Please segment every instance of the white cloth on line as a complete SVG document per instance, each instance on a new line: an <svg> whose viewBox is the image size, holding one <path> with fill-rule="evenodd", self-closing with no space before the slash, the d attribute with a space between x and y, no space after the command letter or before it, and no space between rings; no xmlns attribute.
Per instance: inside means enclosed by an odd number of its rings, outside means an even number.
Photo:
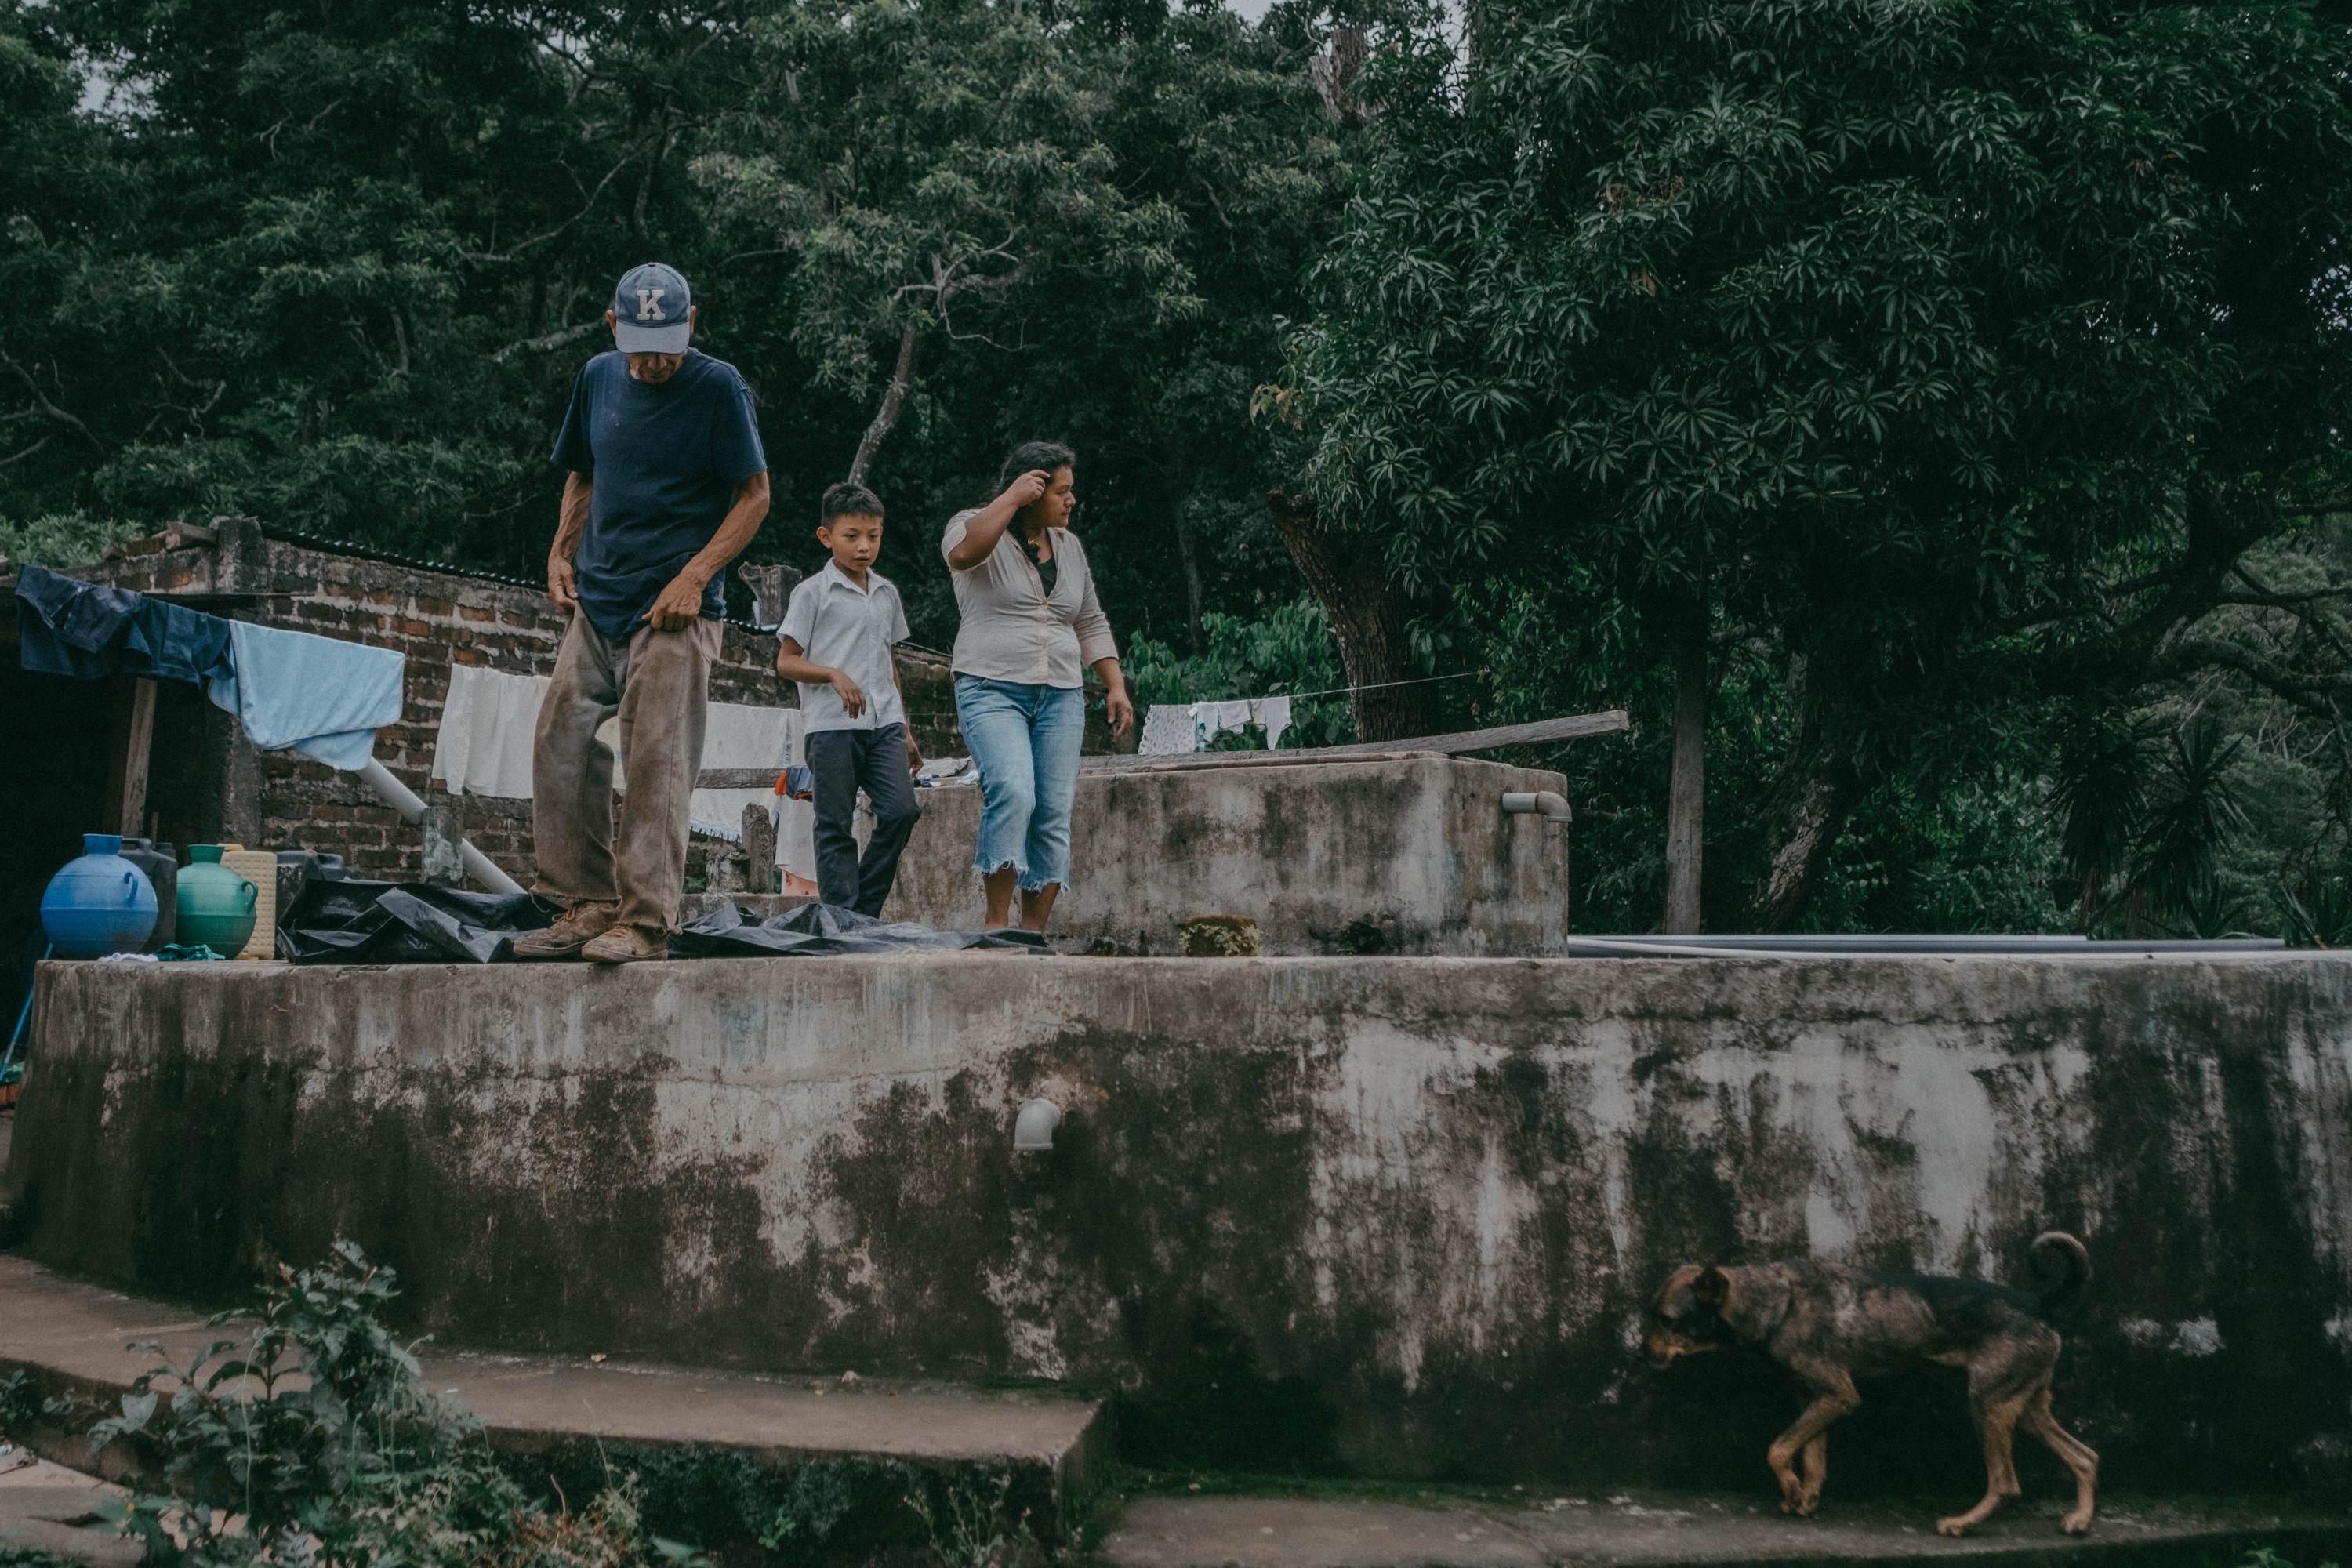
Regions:
<svg viewBox="0 0 2352 1568"><path fill-rule="evenodd" d="M251 742L266 752L290 748L342 771L360 771L371 760L376 730L399 721L403 705L406 658L396 650L246 622L230 622L233 672L209 680L206 692L215 705L237 716Z"/></svg>
<svg viewBox="0 0 2352 1568"><path fill-rule="evenodd" d="M432 777L451 792L518 799L531 798L533 740L539 706L551 682L547 678L518 675L470 666L453 666L436 749ZM708 706L701 767L745 770L774 768L778 773L793 758L800 715L796 709L713 702ZM772 788L747 790L698 790L692 793L689 816L735 828L746 803L773 808ZM597 737L614 751L614 787L625 789L625 759L620 754L616 718L599 729Z"/></svg>
<svg viewBox="0 0 2352 1568"><path fill-rule="evenodd" d="M537 716L551 679L453 663L438 731L431 778L451 793L527 801L532 797L532 760ZM616 717L600 725L595 736L614 754L614 787L625 790Z"/></svg>
<svg viewBox="0 0 2352 1568"><path fill-rule="evenodd" d="M1154 704L1147 710L1139 743L1139 755L1179 755L1199 751L1199 740L1193 705L1175 704Z"/></svg>
<svg viewBox="0 0 2352 1568"><path fill-rule="evenodd" d="M1263 728L1265 733L1267 750L1278 748L1282 736L1291 725L1291 699L1286 695L1251 700L1252 721Z"/></svg>
<svg viewBox="0 0 2352 1568"><path fill-rule="evenodd" d="M431 777L450 793L525 800L531 796L533 737L540 706L550 683L548 678L519 675L483 667L452 663L436 741Z"/></svg>
<svg viewBox="0 0 2352 1568"><path fill-rule="evenodd" d="M711 703L708 705L701 765L703 769L772 770L779 773L796 757L803 714L798 709L759 707L746 704ZM739 827L745 805L757 805L775 817L778 800L772 784L759 789L695 790L691 796L690 816L733 828ZM779 821L778 861L786 864L783 823ZM809 859L814 866L813 838Z"/></svg>
<svg viewBox="0 0 2352 1568"><path fill-rule="evenodd" d="M1204 750L1217 734L1229 731L1240 732L1249 724L1251 703L1245 700L1230 701L1196 703L1192 706L1196 739L1195 750Z"/></svg>

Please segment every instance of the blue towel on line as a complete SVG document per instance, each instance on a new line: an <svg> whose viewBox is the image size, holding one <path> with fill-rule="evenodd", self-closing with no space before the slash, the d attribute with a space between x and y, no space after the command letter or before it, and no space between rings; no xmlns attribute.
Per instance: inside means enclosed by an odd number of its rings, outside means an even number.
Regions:
<svg viewBox="0 0 2352 1568"><path fill-rule="evenodd" d="M371 759L375 731L400 719L404 694L405 656L391 649L237 621L230 624L234 673L210 680L206 691L215 704L238 716L249 738L262 750L293 749L342 771L358 771Z"/></svg>

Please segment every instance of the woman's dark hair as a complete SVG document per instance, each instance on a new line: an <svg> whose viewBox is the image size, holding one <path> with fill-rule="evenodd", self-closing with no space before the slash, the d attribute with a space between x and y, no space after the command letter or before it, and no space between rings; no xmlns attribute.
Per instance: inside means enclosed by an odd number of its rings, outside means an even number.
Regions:
<svg viewBox="0 0 2352 1568"><path fill-rule="evenodd" d="M997 493L1001 494L1015 478L1033 470L1043 470L1050 474L1063 468L1074 467L1076 459L1075 452L1064 444L1048 441L1030 441L1015 447L1004 459L997 482Z"/></svg>
<svg viewBox="0 0 2352 1568"><path fill-rule="evenodd" d="M884 515L883 504L871 490L859 484L845 481L831 485L823 494L820 505L820 526L829 525L835 519L844 516L869 516L879 519Z"/></svg>

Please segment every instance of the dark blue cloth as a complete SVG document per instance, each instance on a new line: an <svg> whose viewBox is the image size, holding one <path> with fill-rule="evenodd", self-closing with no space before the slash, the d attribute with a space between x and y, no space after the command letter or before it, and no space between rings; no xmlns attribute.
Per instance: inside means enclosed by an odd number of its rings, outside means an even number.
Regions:
<svg viewBox="0 0 2352 1568"><path fill-rule="evenodd" d="M195 682L227 673L231 665L229 624L221 618L136 593L80 582L30 564L21 569L17 580L20 665L28 670L93 679L119 673Z"/></svg>
<svg viewBox="0 0 2352 1568"><path fill-rule="evenodd" d="M624 640L644 623L657 595L711 539L731 507L736 484L767 469L749 388L733 366L692 349L669 381L649 384L631 378L625 355L614 350L590 360L579 376L551 460L557 467L587 475L593 486L589 521L574 563L579 598L591 625L607 640ZM702 616L719 619L724 608L724 573L715 574L705 589Z"/></svg>

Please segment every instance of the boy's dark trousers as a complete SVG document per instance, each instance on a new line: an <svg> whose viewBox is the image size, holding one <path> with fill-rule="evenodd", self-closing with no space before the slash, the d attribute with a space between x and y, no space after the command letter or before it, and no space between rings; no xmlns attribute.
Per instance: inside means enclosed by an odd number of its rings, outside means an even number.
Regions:
<svg viewBox="0 0 2352 1568"><path fill-rule="evenodd" d="M803 752L814 777L814 836L820 896L824 903L878 917L893 884L898 858L920 812L908 764L906 725L895 723L875 730L822 730L805 735ZM877 820L862 860L853 833L856 800L862 786L869 800Z"/></svg>

